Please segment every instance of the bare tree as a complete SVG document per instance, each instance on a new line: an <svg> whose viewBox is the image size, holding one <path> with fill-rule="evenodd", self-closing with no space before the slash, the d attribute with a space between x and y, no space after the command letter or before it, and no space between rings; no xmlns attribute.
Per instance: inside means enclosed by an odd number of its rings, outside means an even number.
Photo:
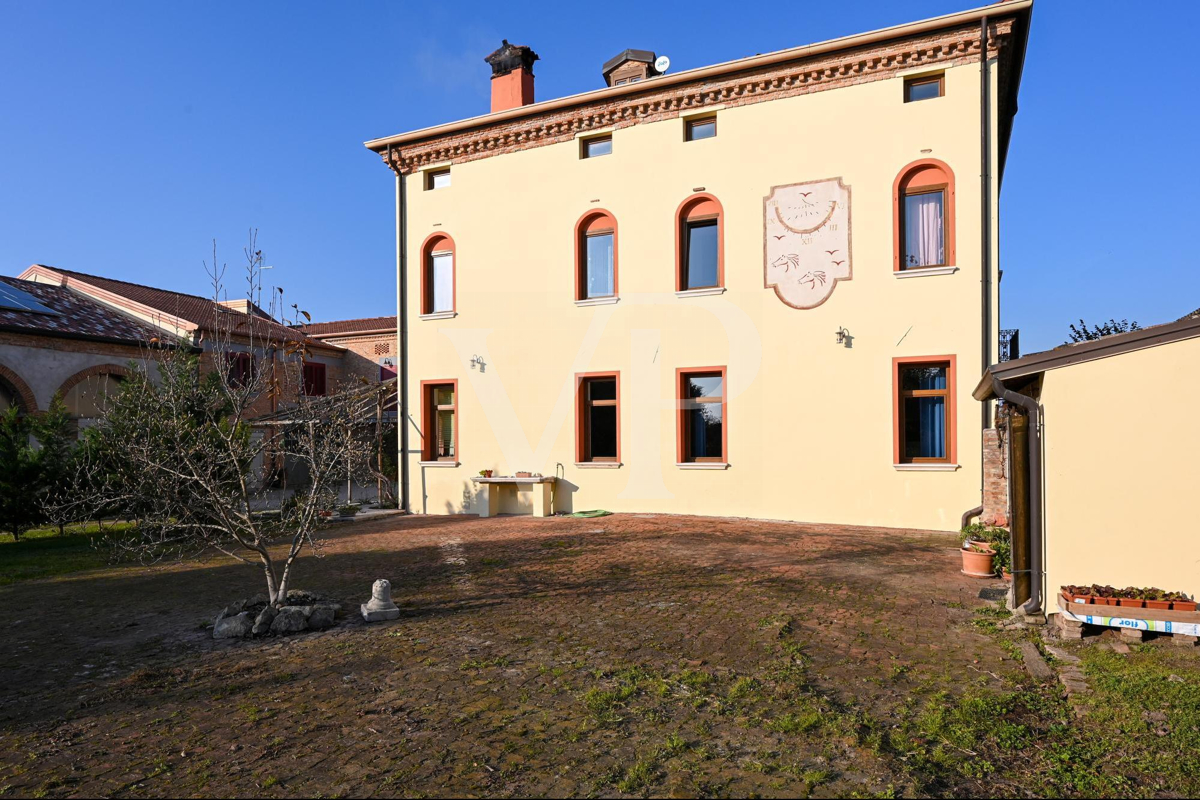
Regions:
<svg viewBox="0 0 1200 800"><path fill-rule="evenodd" d="M271 288L268 309L260 305L263 258L252 237L246 250L247 302L216 306L202 351L182 341L168 348L159 347L154 376L143 365L135 369L87 435L71 503L92 508L119 508L139 522L133 530L109 541L120 553L147 562L186 558L214 550L263 570L271 604L284 605L295 564L306 547L320 556L325 512L336 504L339 486L351 475L367 475L375 446L362 409L376 406L374 395L384 387L340 387L319 397L306 394L303 364L308 355L308 338L274 318L283 293ZM306 476L290 495L279 488L281 471L289 468ZM221 300L224 269L215 261L208 267L216 299Z"/></svg>

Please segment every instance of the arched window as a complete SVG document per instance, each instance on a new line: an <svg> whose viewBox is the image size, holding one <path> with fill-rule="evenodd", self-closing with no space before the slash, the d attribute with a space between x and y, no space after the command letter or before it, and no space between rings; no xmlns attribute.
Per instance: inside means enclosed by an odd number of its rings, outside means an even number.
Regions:
<svg viewBox="0 0 1200 800"><path fill-rule="evenodd" d="M618 291L617 223L612 214L602 209L595 209L583 215L576 224L574 233L575 243L575 300L579 302L593 300L616 299Z"/></svg>
<svg viewBox="0 0 1200 800"><path fill-rule="evenodd" d="M696 194L685 200L679 207L676 214L676 291L720 288L724 286L723 254L723 210L718 200L710 194Z"/></svg>
<svg viewBox="0 0 1200 800"><path fill-rule="evenodd" d="M894 271L955 266L955 193L953 172L946 163L933 159L926 159L909 164L895 179L893 195L894 238Z"/></svg>
<svg viewBox="0 0 1200 800"><path fill-rule="evenodd" d="M422 315L453 314L456 309L455 244L449 235L439 233L430 235L423 244L421 249L422 265L422 292L421 311Z"/></svg>

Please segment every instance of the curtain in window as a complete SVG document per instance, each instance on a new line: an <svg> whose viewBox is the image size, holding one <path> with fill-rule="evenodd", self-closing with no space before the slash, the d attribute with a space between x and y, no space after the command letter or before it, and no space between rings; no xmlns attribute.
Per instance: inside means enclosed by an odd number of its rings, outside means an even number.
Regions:
<svg viewBox="0 0 1200 800"><path fill-rule="evenodd" d="M922 458L945 458L945 402L943 398L937 397L916 398L918 402L920 426L920 436L919 451L916 455Z"/></svg>
<svg viewBox="0 0 1200 800"><path fill-rule="evenodd" d="M943 193L939 191L905 196L905 267L915 267L945 264L943 221Z"/></svg>
<svg viewBox="0 0 1200 800"><path fill-rule="evenodd" d="M439 410L437 414L437 425L436 438L437 456L451 458L455 456L454 447L454 412L450 410Z"/></svg>
<svg viewBox="0 0 1200 800"><path fill-rule="evenodd" d="M612 296L614 292L613 269L613 235L609 233L588 236L586 240L587 250L587 298Z"/></svg>
<svg viewBox="0 0 1200 800"><path fill-rule="evenodd" d="M432 307L431 311L435 313L453 310L453 253L441 253L432 255L433 287Z"/></svg>

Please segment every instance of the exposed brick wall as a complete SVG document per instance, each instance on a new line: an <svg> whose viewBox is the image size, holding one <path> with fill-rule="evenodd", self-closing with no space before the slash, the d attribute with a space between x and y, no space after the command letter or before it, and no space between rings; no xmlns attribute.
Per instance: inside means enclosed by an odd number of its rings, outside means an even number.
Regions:
<svg viewBox="0 0 1200 800"><path fill-rule="evenodd" d="M1001 421L1000 427L983 430L983 464L984 474L982 523L1007 527L1009 518L1008 471L1008 429Z"/></svg>
<svg viewBox="0 0 1200 800"><path fill-rule="evenodd" d="M380 375L379 359L386 357L396 358L397 354L397 335L394 331L380 334L352 335L325 340L349 351L343 358L344 364L343 370L347 380L362 378L370 382L378 382Z"/></svg>

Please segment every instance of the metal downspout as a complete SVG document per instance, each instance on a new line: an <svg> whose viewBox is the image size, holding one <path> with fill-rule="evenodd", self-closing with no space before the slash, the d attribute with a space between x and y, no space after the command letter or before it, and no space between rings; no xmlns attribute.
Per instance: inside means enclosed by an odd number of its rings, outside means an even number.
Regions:
<svg viewBox="0 0 1200 800"><path fill-rule="evenodd" d="M1044 577L1042 561L1042 490L1041 437L1041 418L1039 403L1032 398L1008 389L1000 379L992 374L992 389L996 396L1011 404L1026 409L1029 415L1029 431L1028 440L1029 462L1030 552L1031 579L1030 584L1030 598L1021 608L1022 612L1028 615L1042 614L1042 585Z"/></svg>
<svg viewBox="0 0 1200 800"><path fill-rule="evenodd" d="M981 77L980 137L981 143L981 307L982 314L981 367L985 371L991 364L991 310L990 306L991 248L990 225L990 73L988 65L988 15L981 18L981 55L980 59ZM982 430L989 429L991 420L991 403L983 402L982 407Z"/></svg>
<svg viewBox="0 0 1200 800"><path fill-rule="evenodd" d="M406 187L403 174L396 165L392 146L388 145L388 165L396 175L396 239L398 274L398 355L397 374L399 390L399 413L398 417L399 435L400 508L410 514L409 467L409 408L408 353L408 293L406 239Z"/></svg>

